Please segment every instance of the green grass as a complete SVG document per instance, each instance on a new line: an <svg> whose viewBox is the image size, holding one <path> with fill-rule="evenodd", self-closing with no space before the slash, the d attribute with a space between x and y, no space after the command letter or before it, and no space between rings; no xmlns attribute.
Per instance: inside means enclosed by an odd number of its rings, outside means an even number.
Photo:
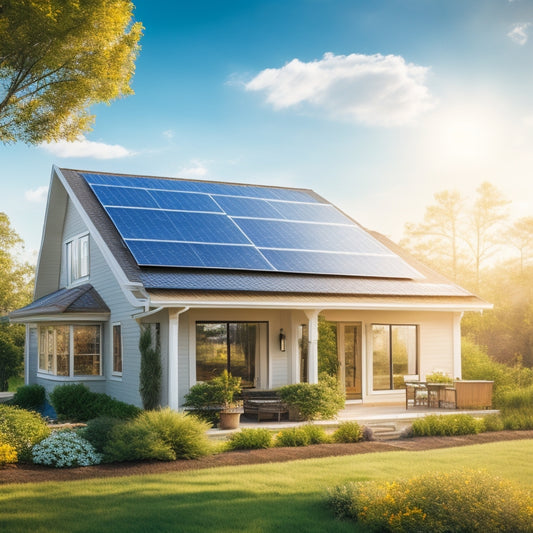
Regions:
<svg viewBox="0 0 533 533"><path fill-rule="evenodd" d="M524 440L418 452L392 452L239 467L228 467L180 473L57 483L0 485L0 530L11 532L91 531L106 532L177 532L198 533L207 531L226 532L354 532L354 526L347 522L336 521L326 505L326 489L348 481L409 478L427 472L466 468L471 469L481 468L492 474L515 481L523 487L533 490L533 465L531 459L532 440Z"/></svg>

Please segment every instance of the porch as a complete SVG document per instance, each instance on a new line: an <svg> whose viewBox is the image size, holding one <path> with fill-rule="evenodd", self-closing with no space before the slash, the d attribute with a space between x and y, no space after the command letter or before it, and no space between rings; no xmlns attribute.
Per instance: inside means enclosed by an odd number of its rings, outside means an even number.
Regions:
<svg viewBox="0 0 533 533"><path fill-rule="evenodd" d="M410 425L416 419L430 415L443 415L470 414L474 416L482 416L499 413L497 410L430 408L423 406L406 409L404 404L366 404L356 401L348 401L344 409L339 412L335 420L318 420L313 423L329 428L335 428L340 423L346 421L356 421L362 426L370 427L373 431L376 440L388 440L398 438L403 430ZM240 428L264 428L274 431L306 424L310 422L297 422L285 420L266 420L259 422L254 418L248 418L241 415ZM224 438L230 433L237 430L222 430L215 428L208 431L211 438Z"/></svg>

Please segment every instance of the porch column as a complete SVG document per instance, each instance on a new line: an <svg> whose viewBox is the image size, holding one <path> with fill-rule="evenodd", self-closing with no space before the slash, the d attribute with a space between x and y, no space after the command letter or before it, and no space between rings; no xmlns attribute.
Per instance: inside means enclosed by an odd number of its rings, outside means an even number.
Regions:
<svg viewBox="0 0 533 533"><path fill-rule="evenodd" d="M461 321L464 313L455 312L453 319L453 375L451 376L453 379L457 378L462 379L462 368L461 345Z"/></svg>
<svg viewBox="0 0 533 533"><path fill-rule="evenodd" d="M314 383L318 383L318 318L319 310L306 310L305 313L308 319L308 382L312 384Z"/></svg>
<svg viewBox="0 0 533 533"><path fill-rule="evenodd" d="M178 376L178 344L179 322L179 316L181 312L174 310L169 310L168 335L168 404L171 409L177 410L179 405Z"/></svg>

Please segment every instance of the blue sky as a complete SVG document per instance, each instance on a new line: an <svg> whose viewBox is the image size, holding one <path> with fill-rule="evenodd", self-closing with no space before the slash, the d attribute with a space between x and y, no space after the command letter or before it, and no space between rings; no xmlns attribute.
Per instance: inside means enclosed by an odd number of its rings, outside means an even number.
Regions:
<svg viewBox="0 0 533 533"><path fill-rule="evenodd" d="M399 240L405 222L419 221L436 192L456 188L468 197L484 179L494 183L511 200L514 217L531 215L533 149L533 0L394 0L372 1L346 0L137 0L135 16L145 27L133 85L136 95L91 109L96 116L94 129L77 143L40 146L0 145L1 211L6 212L30 251L39 248L51 164L69 168L312 188L364 225Z"/></svg>

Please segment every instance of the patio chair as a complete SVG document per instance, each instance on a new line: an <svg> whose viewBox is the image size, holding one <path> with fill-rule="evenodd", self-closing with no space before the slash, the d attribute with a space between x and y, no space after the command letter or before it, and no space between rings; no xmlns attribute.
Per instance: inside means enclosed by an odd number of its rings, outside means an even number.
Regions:
<svg viewBox="0 0 533 533"><path fill-rule="evenodd" d="M414 407L421 406L428 406L428 391L425 383L419 380L419 375L405 375L404 380L406 392L406 409L408 409L410 404Z"/></svg>

